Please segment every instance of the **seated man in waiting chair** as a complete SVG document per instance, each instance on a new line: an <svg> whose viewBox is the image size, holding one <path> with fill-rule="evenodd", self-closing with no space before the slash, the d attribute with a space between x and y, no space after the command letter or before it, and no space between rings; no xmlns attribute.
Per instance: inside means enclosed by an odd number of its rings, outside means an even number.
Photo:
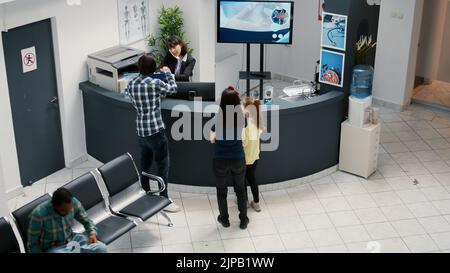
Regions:
<svg viewBox="0 0 450 273"><path fill-rule="evenodd" d="M28 242L27 246L29 253L107 253L106 245L97 240L96 228L93 222L88 217L81 203L66 189L60 188L53 193L52 199L38 206L31 214L28 232ZM85 228L85 234L78 234L74 233L71 227L74 220L80 222Z"/></svg>

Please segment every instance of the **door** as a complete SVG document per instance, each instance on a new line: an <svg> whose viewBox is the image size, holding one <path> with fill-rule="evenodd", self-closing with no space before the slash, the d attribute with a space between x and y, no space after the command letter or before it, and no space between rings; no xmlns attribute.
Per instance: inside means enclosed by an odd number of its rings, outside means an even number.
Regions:
<svg viewBox="0 0 450 273"><path fill-rule="evenodd" d="M18 27L2 33L4 52L10 99L19 166L22 184L27 186L65 167L61 128L60 115L58 102L56 76L51 24L52 20L48 19L27 25ZM24 74L23 62L29 64L36 61L37 69ZM35 55L26 54L23 61L22 56L22 49L35 47Z"/></svg>
<svg viewBox="0 0 450 273"><path fill-rule="evenodd" d="M448 83L450 83L450 54L449 50L450 46L450 0L447 4L447 9L445 19L443 38L442 44L441 47L441 54L438 73L438 80ZM448 92L449 85L445 85L447 86L447 90Z"/></svg>

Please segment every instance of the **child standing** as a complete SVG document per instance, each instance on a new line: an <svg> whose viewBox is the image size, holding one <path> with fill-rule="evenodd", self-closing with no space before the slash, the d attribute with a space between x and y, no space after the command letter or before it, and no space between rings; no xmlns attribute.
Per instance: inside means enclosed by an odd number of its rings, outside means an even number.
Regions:
<svg viewBox="0 0 450 273"><path fill-rule="evenodd" d="M262 131L262 122L260 109L261 104L260 100L247 97L243 100L244 112L247 118L247 125L243 132L243 145L245 153L246 167L246 179L251 189L253 197L253 201L249 205L257 212L261 212L261 208L259 202L259 191L256 179L256 169L260 156L260 138Z"/></svg>

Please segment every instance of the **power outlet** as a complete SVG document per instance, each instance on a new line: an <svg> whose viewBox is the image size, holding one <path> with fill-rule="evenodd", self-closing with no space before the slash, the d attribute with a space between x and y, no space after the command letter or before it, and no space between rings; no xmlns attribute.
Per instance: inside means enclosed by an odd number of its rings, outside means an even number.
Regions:
<svg viewBox="0 0 450 273"><path fill-rule="evenodd" d="M391 15L392 18L401 20L404 19L404 13L400 11L393 11L392 10Z"/></svg>
<svg viewBox="0 0 450 273"><path fill-rule="evenodd" d="M370 5L380 5L381 4L381 0L367 0L367 4Z"/></svg>

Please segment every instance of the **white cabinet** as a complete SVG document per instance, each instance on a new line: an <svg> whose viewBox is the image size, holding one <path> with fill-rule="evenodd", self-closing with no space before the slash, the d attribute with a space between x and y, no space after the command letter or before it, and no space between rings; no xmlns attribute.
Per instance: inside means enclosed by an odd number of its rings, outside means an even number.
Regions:
<svg viewBox="0 0 450 273"><path fill-rule="evenodd" d="M379 147L381 126L380 124L367 126L369 127L360 128L352 126L346 121L341 124L341 137L340 156L339 169L343 171L367 178L376 171L378 162L378 151Z"/></svg>

